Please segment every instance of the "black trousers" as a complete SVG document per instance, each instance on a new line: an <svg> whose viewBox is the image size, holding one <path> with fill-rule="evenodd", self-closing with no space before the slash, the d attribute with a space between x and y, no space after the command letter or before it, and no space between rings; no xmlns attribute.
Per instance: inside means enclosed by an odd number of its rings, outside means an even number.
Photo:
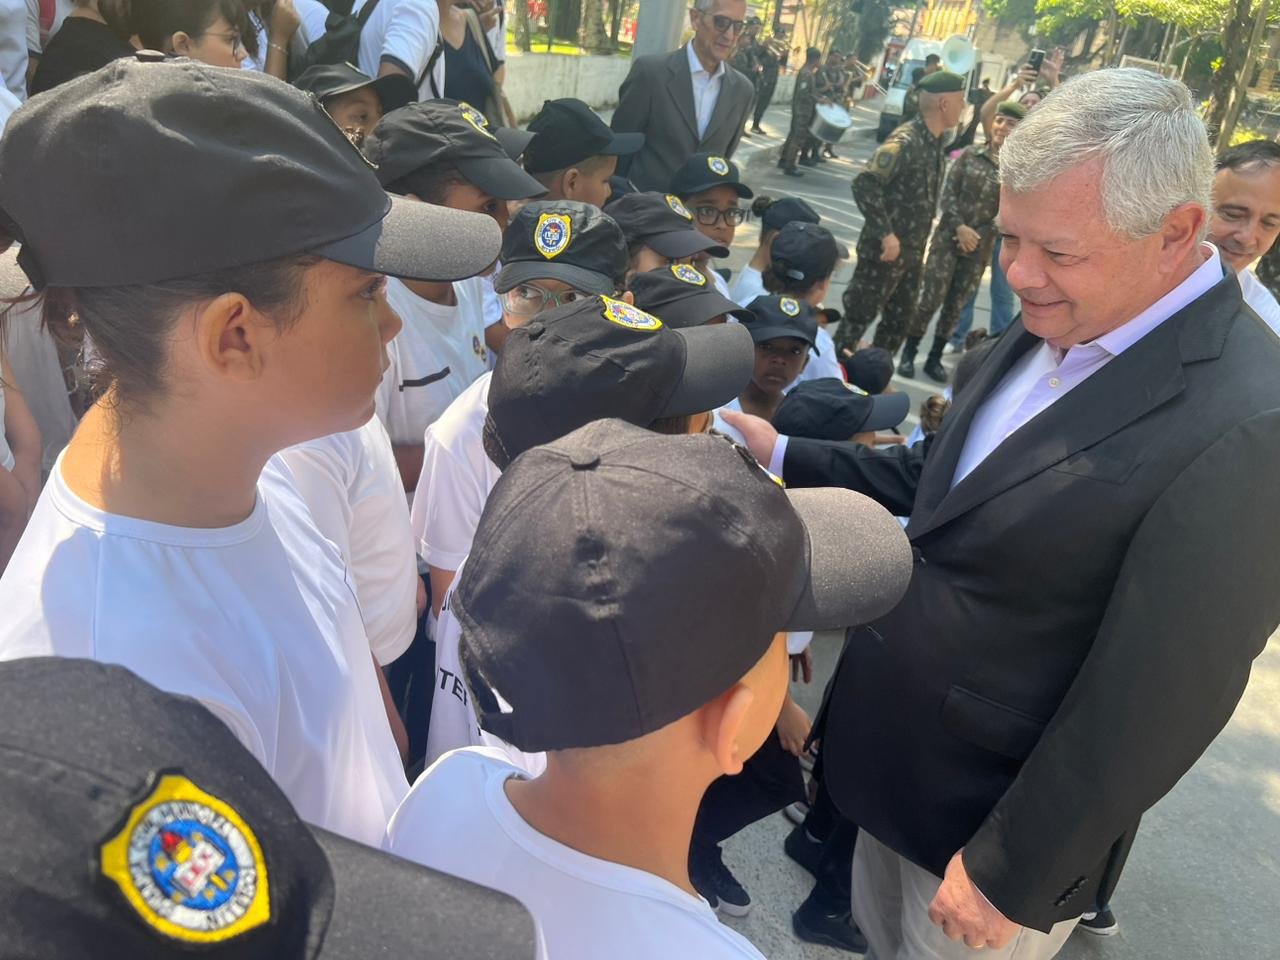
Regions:
<svg viewBox="0 0 1280 960"><path fill-rule="evenodd" d="M718 844L753 823L768 816L805 797L803 774L798 760L783 748L776 732L772 731L760 750L747 760L741 773L735 776L722 776L711 784L703 798L694 826L693 844L706 846Z"/></svg>

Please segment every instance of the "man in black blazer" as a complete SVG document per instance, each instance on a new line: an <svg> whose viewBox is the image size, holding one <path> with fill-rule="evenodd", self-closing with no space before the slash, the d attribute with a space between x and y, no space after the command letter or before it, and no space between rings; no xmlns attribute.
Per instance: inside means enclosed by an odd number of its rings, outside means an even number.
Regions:
<svg viewBox="0 0 1280 960"><path fill-rule="evenodd" d="M1002 264L1024 307L929 441L908 451L792 439L786 445L782 478L792 486L840 484L873 496L908 522L916 563L908 595L885 619L852 630L831 691L824 749L826 785L843 812L862 827L855 856L853 912L876 958L961 957L982 946L985 956L1052 957L1099 892L1119 842L1196 761L1228 720L1280 615L1280 511L1272 491L1280 466L1280 341L1243 302L1236 277L1202 238L1212 174L1212 155L1185 86L1141 70L1103 70L1077 78L1050 95L1010 138L1001 157ZM776 454L770 427L732 416L760 458Z"/></svg>
<svg viewBox="0 0 1280 960"><path fill-rule="evenodd" d="M738 145L755 96L752 81L727 63L746 20L746 0L694 0L690 14L694 37L675 52L637 58L619 89L619 102L611 121L616 132L644 132L646 145L631 158L628 169L618 168L643 191L668 191L673 173L693 154L703 152L730 159Z"/></svg>

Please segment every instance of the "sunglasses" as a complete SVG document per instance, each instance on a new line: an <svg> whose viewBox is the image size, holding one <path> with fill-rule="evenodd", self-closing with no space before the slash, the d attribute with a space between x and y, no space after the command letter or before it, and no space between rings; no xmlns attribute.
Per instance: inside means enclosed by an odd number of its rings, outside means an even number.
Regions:
<svg viewBox="0 0 1280 960"><path fill-rule="evenodd" d="M713 26L716 32L722 34L728 33L731 29L733 34L737 35L741 34L746 25L746 20L734 20L729 17L722 15L715 15L710 18ZM703 18L706 19L706 14L702 13Z"/></svg>

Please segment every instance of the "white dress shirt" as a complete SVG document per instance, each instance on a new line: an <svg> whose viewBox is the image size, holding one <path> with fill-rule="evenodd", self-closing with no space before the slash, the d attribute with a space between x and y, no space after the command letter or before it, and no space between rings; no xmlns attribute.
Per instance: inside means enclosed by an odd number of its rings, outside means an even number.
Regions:
<svg viewBox="0 0 1280 960"><path fill-rule="evenodd" d="M1238 279L1241 286L1243 299L1273 331L1280 335L1280 305L1272 293L1257 277L1253 268L1248 268L1238 273Z"/></svg>
<svg viewBox="0 0 1280 960"><path fill-rule="evenodd" d="M716 105L726 73L726 65L723 61L719 63L714 74L708 73L702 65L696 54L691 41L685 45L691 73L693 97L699 139L704 137Z"/></svg>

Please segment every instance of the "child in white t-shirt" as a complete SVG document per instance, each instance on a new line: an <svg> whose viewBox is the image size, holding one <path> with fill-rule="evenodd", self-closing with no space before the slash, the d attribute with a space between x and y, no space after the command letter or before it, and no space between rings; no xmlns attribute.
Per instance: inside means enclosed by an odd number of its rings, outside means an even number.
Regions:
<svg viewBox="0 0 1280 960"><path fill-rule="evenodd" d="M773 241L784 226L795 220L819 225L821 217L804 199L785 197L776 199L763 195L754 198L751 207L751 214L760 220L760 233L757 247L748 263L738 274L731 291L731 296L739 305L746 307L757 297L767 294L763 280L763 272L770 266Z"/></svg>
<svg viewBox="0 0 1280 960"><path fill-rule="evenodd" d="M753 191L741 181L738 165L722 156L706 153L697 153L690 156L674 174L669 189L693 216L696 229L725 249L731 248L738 227L744 220L748 211L739 202L754 197ZM723 297L730 298L728 284L714 266L710 253L697 256L695 263Z"/></svg>
<svg viewBox="0 0 1280 960"><path fill-rule="evenodd" d="M463 630L463 671L487 727L524 751L546 750L546 771L533 780L494 751L473 747L444 755L419 779L388 825L387 848L392 852L508 893L526 904L538 925L545 957L561 960L650 960L655 957L752 958L763 956L746 939L722 924L688 879L689 836L704 791L717 776L736 773L768 735L786 693L787 660L783 629L824 629L873 618L897 601L910 576L910 552L904 535L885 511L849 490L804 490L788 493L722 437L663 436L617 420L595 422L516 459L493 491L454 599ZM889 575L875 589L850 581L841 563L877 543Z"/></svg>
<svg viewBox="0 0 1280 960"><path fill-rule="evenodd" d="M35 98L9 125L0 159L0 205L25 238L22 267L45 292L45 320L58 335L92 338L99 400L90 407L54 469L0 586L0 660L51 654L120 663L161 689L194 697L221 719L257 758L307 820L350 838L376 844L407 783L391 732L352 578L337 548L319 530L279 450L320 436L357 429L371 417L387 345L400 323L383 298L384 273L433 278L480 269L496 255L499 237L488 218L390 199L358 152L308 95L256 72L213 68L193 60L156 62L145 56L122 60ZM49 203L51 183L77 218L77 243L66 242L65 221ZM197 226L157 233L154 224L181 208ZM457 232L451 248L385 240ZM263 156L288 176L263 176ZM126 156L131 164L102 165L101 156ZM128 196L127 209L102 200Z"/></svg>
<svg viewBox="0 0 1280 960"><path fill-rule="evenodd" d="M502 321L500 313L486 314L486 279L478 274L464 281L389 281L388 301L401 318L404 327L388 349L391 360L378 393L378 411L388 429L406 492L413 493L422 468L423 437L427 427L442 415L448 405L488 369L485 328ZM365 141L365 152L376 166L378 179L391 192L414 200L489 215L505 230L508 220L507 201L533 198L547 191L512 159L490 130L484 116L470 106L450 101L413 103L386 114ZM445 257L456 238L441 235L423 239L440 249Z"/></svg>

